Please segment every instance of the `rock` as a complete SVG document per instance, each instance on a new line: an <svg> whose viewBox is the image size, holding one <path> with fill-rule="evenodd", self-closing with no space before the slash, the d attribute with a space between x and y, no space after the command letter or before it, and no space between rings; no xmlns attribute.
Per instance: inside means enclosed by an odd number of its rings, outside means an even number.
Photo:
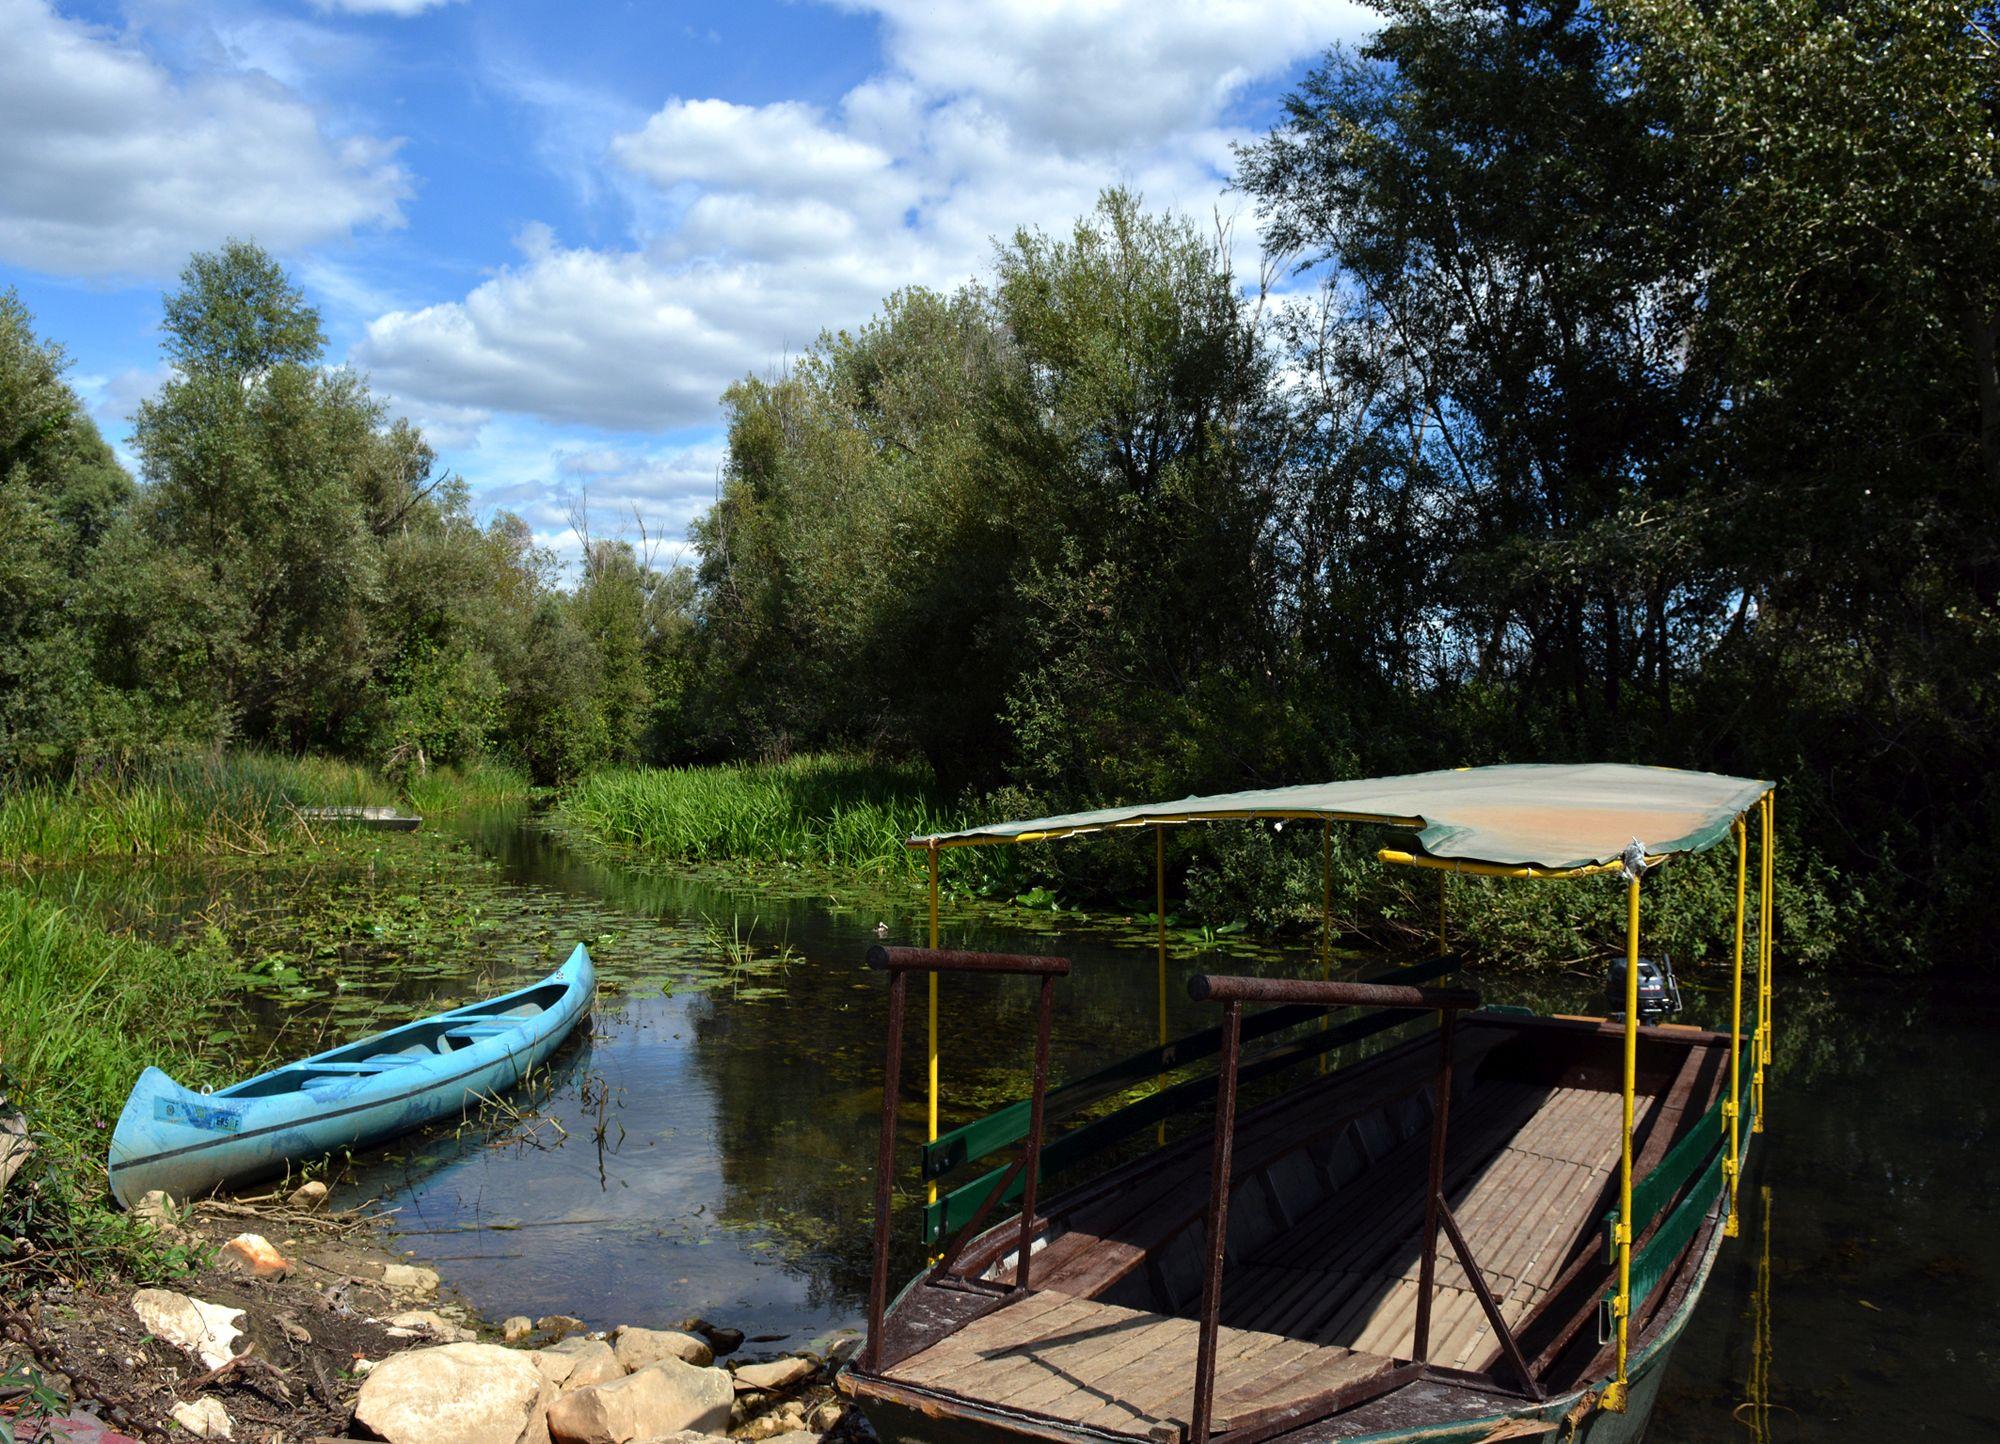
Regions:
<svg viewBox="0 0 2000 1444"><path fill-rule="evenodd" d="M533 1322L527 1316L511 1316L503 1322L501 1330L503 1340L512 1343L528 1337L533 1331Z"/></svg>
<svg viewBox="0 0 2000 1444"><path fill-rule="evenodd" d="M728 1374L720 1369L700 1368L669 1357L612 1382L564 1392L548 1410L548 1429L557 1444L627 1444L687 1430L717 1432L727 1429L733 1394Z"/></svg>
<svg viewBox="0 0 2000 1444"><path fill-rule="evenodd" d="M24 1114L18 1111L0 1114L0 1192L4 1192L7 1185L36 1149Z"/></svg>
<svg viewBox="0 0 2000 1444"><path fill-rule="evenodd" d="M218 1250L217 1261L219 1266L248 1274L260 1279L279 1279L289 1274L294 1266L265 1237L254 1233L244 1233L231 1238Z"/></svg>
<svg viewBox="0 0 2000 1444"><path fill-rule="evenodd" d="M533 1352L538 1365L551 1384L564 1390L588 1387L622 1378L627 1371L619 1362L610 1345L601 1341L580 1337L574 1337Z"/></svg>
<svg viewBox="0 0 2000 1444"><path fill-rule="evenodd" d="M232 1438L232 1422L222 1403L213 1397L205 1397L176 1404L170 1411L171 1419L189 1432L201 1438L226 1440Z"/></svg>
<svg viewBox="0 0 2000 1444"><path fill-rule="evenodd" d="M752 1419L738 1430L734 1437L742 1440L759 1441L801 1431L804 1425L773 1412Z"/></svg>
<svg viewBox="0 0 2000 1444"><path fill-rule="evenodd" d="M393 1337L426 1337L442 1342L470 1343L477 1339L473 1331L461 1328L434 1311L422 1310L410 1310L397 1313L382 1321Z"/></svg>
<svg viewBox="0 0 2000 1444"><path fill-rule="evenodd" d="M741 1330L717 1327L697 1321L692 1331L706 1339L712 1348L716 1357L726 1357L742 1347L745 1336Z"/></svg>
<svg viewBox="0 0 2000 1444"><path fill-rule="evenodd" d="M586 1332L586 1326L582 1320L573 1316L561 1315L547 1315L535 1320L535 1328L559 1339L574 1334Z"/></svg>
<svg viewBox="0 0 2000 1444"><path fill-rule="evenodd" d="M329 1192L328 1187L323 1181L313 1180L303 1184L287 1196L287 1204L302 1209L311 1209L319 1207L326 1202Z"/></svg>
<svg viewBox="0 0 2000 1444"><path fill-rule="evenodd" d="M665 1358L672 1358L700 1367L712 1365L716 1354L707 1342L688 1333L625 1326L613 1334L617 1359L627 1373L632 1372Z"/></svg>
<svg viewBox="0 0 2000 1444"><path fill-rule="evenodd" d="M392 1291L426 1296L436 1292L440 1283L439 1275L430 1268L394 1263L384 1266L383 1283Z"/></svg>
<svg viewBox="0 0 2000 1444"><path fill-rule="evenodd" d="M379 1363L362 1383L353 1418L368 1434L395 1444L541 1444L546 1438L542 1410L546 1388L541 1371L526 1353L488 1344L456 1343L398 1354Z"/></svg>
<svg viewBox="0 0 2000 1444"><path fill-rule="evenodd" d="M734 1444L728 1436L692 1430L674 1432L642 1443L644 1444Z"/></svg>
<svg viewBox="0 0 2000 1444"><path fill-rule="evenodd" d="M807 1417L807 1427L814 1432L827 1433L837 1427L846 1413L846 1406L838 1399L829 1398L821 1402Z"/></svg>
<svg viewBox="0 0 2000 1444"><path fill-rule="evenodd" d="M233 1343L242 1333L236 1325L245 1317L243 1311L205 1302L169 1290L143 1289L135 1293L130 1305L149 1333L197 1357L207 1369L216 1369L233 1355Z"/></svg>
<svg viewBox="0 0 2000 1444"><path fill-rule="evenodd" d="M166 1238L174 1242L187 1237L181 1225L180 1214L166 1191L156 1189L143 1194L130 1210L135 1218Z"/></svg>
<svg viewBox="0 0 2000 1444"><path fill-rule="evenodd" d="M737 1391L755 1391L767 1393L783 1393L814 1375L815 1367L811 1360L795 1357L788 1357L766 1363L742 1365L734 1373L734 1384Z"/></svg>

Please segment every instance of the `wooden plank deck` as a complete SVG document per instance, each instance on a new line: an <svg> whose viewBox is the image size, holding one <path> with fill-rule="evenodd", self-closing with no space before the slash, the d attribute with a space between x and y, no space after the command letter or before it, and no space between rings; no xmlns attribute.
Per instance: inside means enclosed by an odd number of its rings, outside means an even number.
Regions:
<svg viewBox="0 0 2000 1444"><path fill-rule="evenodd" d="M1546 1296L1585 1231L1591 1227L1619 1160L1619 1099L1616 1094L1590 1089L1562 1088L1542 1092L1525 1121L1512 1089L1487 1092L1454 1126L1453 1138L1479 1142L1456 1178L1447 1178L1447 1195L1474 1257L1510 1326L1518 1326ZM1423 1177L1419 1152L1428 1142L1420 1133L1365 1176L1367 1186L1343 1190L1226 1274L1224 1319L1232 1324L1380 1356L1409 1359L1413 1351L1421 1241ZM1431 1363L1470 1370L1491 1368L1500 1346L1450 1245L1440 1239L1431 1339ZM1654 1101L1641 1098L1641 1120Z"/></svg>
<svg viewBox="0 0 2000 1444"><path fill-rule="evenodd" d="M1125 1437L1175 1441L1184 1437L1193 1389L1199 1327L1189 1319L1125 1308L1049 1291L1036 1293L983 1317L889 1370L885 1377L895 1382L940 1390L980 1404L1069 1422ZM1237 1419L1303 1404L1342 1388L1365 1393L1369 1381L1392 1374L1395 1361L1369 1353L1254 1330L1223 1328L1218 1339L1214 1432L1226 1432Z"/></svg>

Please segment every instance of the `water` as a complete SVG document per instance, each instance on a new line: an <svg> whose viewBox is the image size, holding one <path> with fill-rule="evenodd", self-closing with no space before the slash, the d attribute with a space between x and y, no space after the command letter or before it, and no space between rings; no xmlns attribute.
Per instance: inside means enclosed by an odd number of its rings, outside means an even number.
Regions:
<svg viewBox="0 0 2000 1444"><path fill-rule="evenodd" d="M800 884L755 889L623 864L569 850L515 813L461 823L480 863L428 843L385 839L377 858L324 869L132 874L97 885L96 901L156 927L214 927L280 967L220 1021L249 1053L278 1057L539 977L580 937L591 943L604 983L594 1030L514 1105L356 1159L336 1179L340 1201L376 1198L397 1209L400 1244L488 1315L575 1313L596 1327L694 1316L802 1345L857 1323L865 1288L885 1006L885 983L861 964L881 922L896 942L922 940L917 890L868 908L839 907ZM1992 1148L2000 990L1984 976L1950 983L1789 983L1779 959L1779 1066L1767 1095L1771 1125L1742 1190L1745 1236L1726 1250L1670 1369L1650 1439L2000 1439L2000 1165ZM946 944L1070 955L1077 969L1060 988L1052 1076L1071 1077L1154 1042L1157 986L1147 931L1024 914L973 920L946 911ZM949 978L941 1028L947 1128L1025 1092L1035 994L1023 980ZM1173 958L1168 1024L1178 1034L1213 1020L1180 986L1194 970L1296 970L1302 959L1242 946ZM1490 999L1557 1011L1602 1011L1601 980L1581 973L1474 978ZM902 1131L910 1144L922 1135L922 1006L912 1009ZM1693 1023L1726 1019L1721 979L1683 977ZM899 1276L916 1267L914 1179L903 1180Z"/></svg>

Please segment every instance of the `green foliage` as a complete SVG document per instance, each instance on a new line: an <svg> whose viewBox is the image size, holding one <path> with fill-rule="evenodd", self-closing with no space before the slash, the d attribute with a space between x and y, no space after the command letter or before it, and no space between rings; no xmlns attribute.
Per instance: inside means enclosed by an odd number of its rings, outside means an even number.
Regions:
<svg viewBox="0 0 2000 1444"><path fill-rule="evenodd" d="M187 1021L213 996L226 970L197 948L169 948L105 928L77 909L0 884L0 1051L6 1084L23 1107L40 1149L0 1202L0 1224L8 1237L27 1237L67 1273L94 1274L120 1264L144 1274L171 1271L188 1260L113 1208L103 1181L103 1153L108 1130L138 1074L148 1065L165 1067L193 1086L208 1080L200 1035Z"/></svg>
<svg viewBox="0 0 2000 1444"><path fill-rule="evenodd" d="M663 857L691 861L731 860L817 866L882 873L914 873L923 863L903 845L909 836L954 826L937 809L927 771L835 756L803 756L782 763L670 769L609 769L595 773L561 795L555 814L559 823L604 841Z"/></svg>

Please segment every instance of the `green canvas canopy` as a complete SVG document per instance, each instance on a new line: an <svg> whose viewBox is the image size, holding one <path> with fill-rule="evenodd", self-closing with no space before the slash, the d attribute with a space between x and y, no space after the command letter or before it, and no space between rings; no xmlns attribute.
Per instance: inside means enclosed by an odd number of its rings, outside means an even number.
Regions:
<svg viewBox="0 0 2000 1444"><path fill-rule="evenodd" d="M1635 837L1653 858L1703 851L1725 837L1734 821L1770 789L1768 781L1621 763L1500 765L1361 780L1308 784L1095 810L910 838L909 846L921 848L1028 842L1129 827L1236 819L1316 819L1383 824L1417 832L1417 850L1430 858L1505 867L1565 870L1613 863Z"/></svg>

